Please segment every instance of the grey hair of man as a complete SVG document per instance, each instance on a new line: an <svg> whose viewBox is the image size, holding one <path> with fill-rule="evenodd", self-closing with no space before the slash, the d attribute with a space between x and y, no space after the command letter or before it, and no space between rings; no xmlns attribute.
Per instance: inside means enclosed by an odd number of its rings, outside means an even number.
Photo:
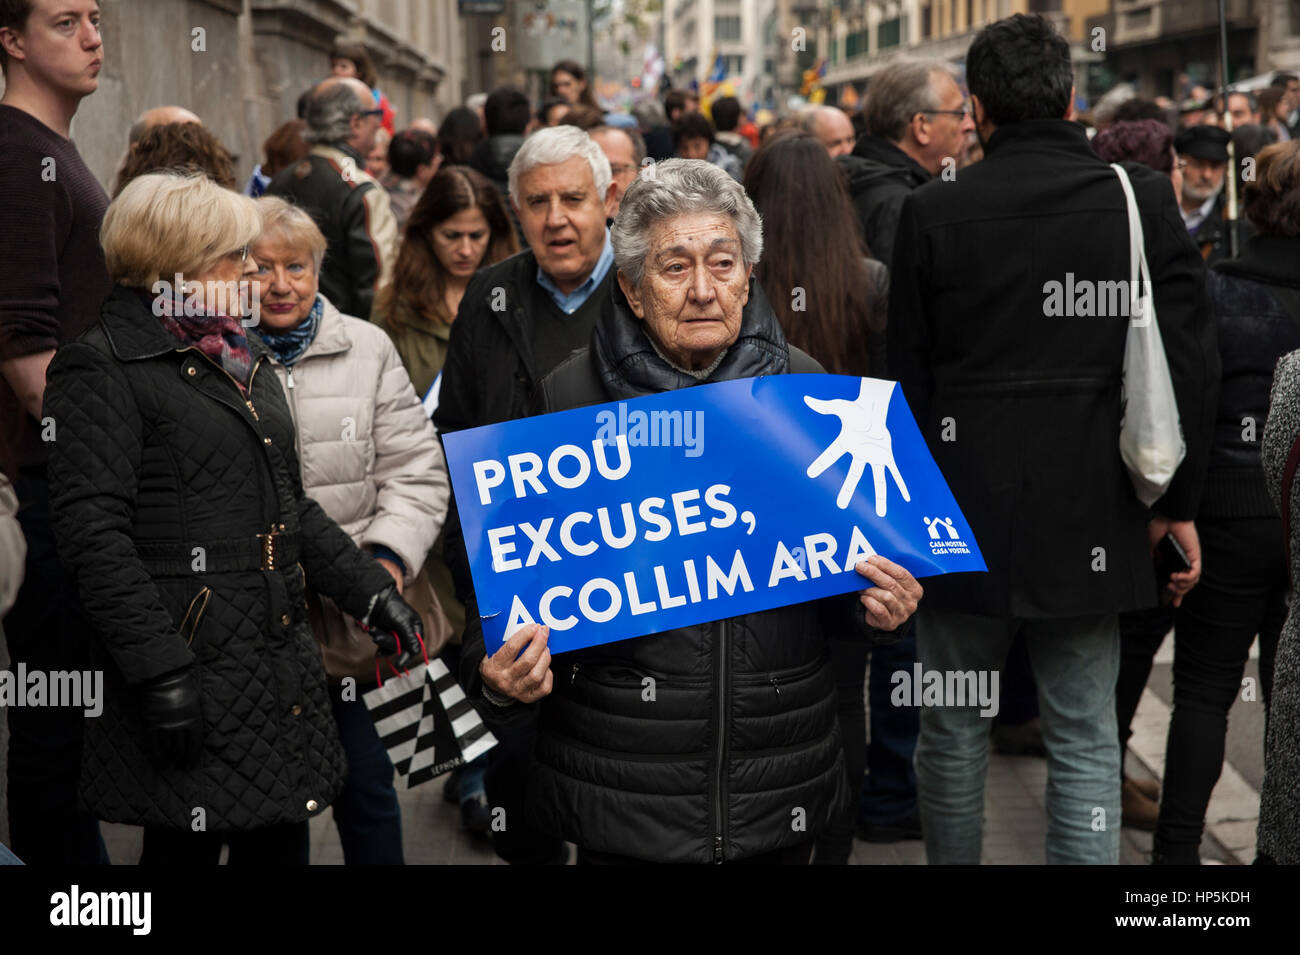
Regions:
<svg viewBox="0 0 1300 955"><path fill-rule="evenodd" d="M634 163L639 167L646 156L646 147L643 138L638 130L624 126L602 125L593 128L587 131L589 135L606 132L615 132L623 135L630 141L633 151Z"/></svg>
<svg viewBox="0 0 1300 955"><path fill-rule="evenodd" d="M934 89L934 77L939 74L953 75L951 68L939 61L905 58L893 62L873 75L868 86L864 108L868 133L897 143L903 139L913 117L918 113L941 108L940 100Z"/></svg>
<svg viewBox="0 0 1300 955"><path fill-rule="evenodd" d="M302 136L308 143L334 145L345 142L352 136L351 118L364 109L355 87L348 83L324 83L310 97L304 118L308 126Z"/></svg>
<svg viewBox="0 0 1300 955"><path fill-rule="evenodd" d="M756 265L761 258L763 243L761 219L743 187L720 168L704 160L670 159L656 163L650 171L643 171L624 193L618 214L610 231L617 269L637 288L641 287L655 227L674 218L691 215L722 215L731 220L740 239L742 260L745 266Z"/></svg>
<svg viewBox="0 0 1300 955"><path fill-rule="evenodd" d="M612 179L611 166L599 144L592 140L586 131L575 126L561 125L536 131L524 140L508 169L508 190L510 199L516 206L520 206L519 179L537 167L562 163L576 157L585 159L589 163L598 197L603 203Z"/></svg>
<svg viewBox="0 0 1300 955"><path fill-rule="evenodd" d="M658 100L646 99L632 106L630 112L637 119L639 126L642 130L650 130L657 126L667 124L666 115L662 105Z"/></svg>

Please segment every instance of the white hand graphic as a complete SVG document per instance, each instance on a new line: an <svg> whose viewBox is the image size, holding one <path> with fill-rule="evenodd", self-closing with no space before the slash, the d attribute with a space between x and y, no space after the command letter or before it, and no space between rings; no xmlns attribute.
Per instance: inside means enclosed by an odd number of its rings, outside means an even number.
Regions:
<svg viewBox="0 0 1300 955"><path fill-rule="evenodd" d="M857 400L834 399L826 400L805 396L806 405L819 413L838 416L841 422L841 432L832 443L806 470L809 478L816 478L844 454L850 455L851 462L849 471L837 497L837 506L842 509L847 508L867 465L871 466L875 491L876 514L882 517L886 515L886 469L892 475L905 501L911 500L894 458L891 437L885 423L894 382L863 378Z"/></svg>

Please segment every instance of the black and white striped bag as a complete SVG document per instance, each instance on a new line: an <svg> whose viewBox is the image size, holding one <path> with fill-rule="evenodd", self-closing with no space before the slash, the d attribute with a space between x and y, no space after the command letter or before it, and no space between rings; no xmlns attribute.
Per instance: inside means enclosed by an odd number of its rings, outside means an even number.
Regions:
<svg viewBox="0 0 1300 955"><path fill-rule="evenodd" d="M381 682L379 686L363 694L363 700L397 772L407 780L407 788L411 788L467 763L496 745L497 741L469 702L460 686L441 659L437 658Z"/></svg>

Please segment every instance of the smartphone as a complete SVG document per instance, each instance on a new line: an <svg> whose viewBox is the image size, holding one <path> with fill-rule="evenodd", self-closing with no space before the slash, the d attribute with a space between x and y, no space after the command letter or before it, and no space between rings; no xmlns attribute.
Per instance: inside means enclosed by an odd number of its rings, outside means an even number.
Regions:
<svg viewBox="0 0 1300 955"><path fill-rule="evenodd" d="M1158 588L1162 602L1168 603L1172 598L1166 589L1173 574L1191 569L1191 563L1185 551L1172 534L1166 534L1157 545L1155 556L1155 569Z"/></svg>

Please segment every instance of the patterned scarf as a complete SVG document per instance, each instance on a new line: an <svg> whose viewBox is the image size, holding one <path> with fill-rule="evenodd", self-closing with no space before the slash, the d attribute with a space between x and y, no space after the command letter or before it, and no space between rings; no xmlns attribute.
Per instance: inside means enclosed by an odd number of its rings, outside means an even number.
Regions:
<svg viewBox="0 0 1300 955"><path fill-rule="evenodd" d="M262 340L275 354L281 363L288 367L296 363L314 340L318 332L323 314L323 298L318 294L307 317L296 326L284 333L271 333L258 326L258 333Z"/></svg>
<svg viewBox="0 0 1300 955"><path fill-rule="evenodd" d="M161 295L156 297L146 294L150 306L164 328L182 343L192 346L217 363L246 391L251 368L251 356L244 328L237 318L205 310L199 314L186 314L186 303L183 294Z"/></svg>

